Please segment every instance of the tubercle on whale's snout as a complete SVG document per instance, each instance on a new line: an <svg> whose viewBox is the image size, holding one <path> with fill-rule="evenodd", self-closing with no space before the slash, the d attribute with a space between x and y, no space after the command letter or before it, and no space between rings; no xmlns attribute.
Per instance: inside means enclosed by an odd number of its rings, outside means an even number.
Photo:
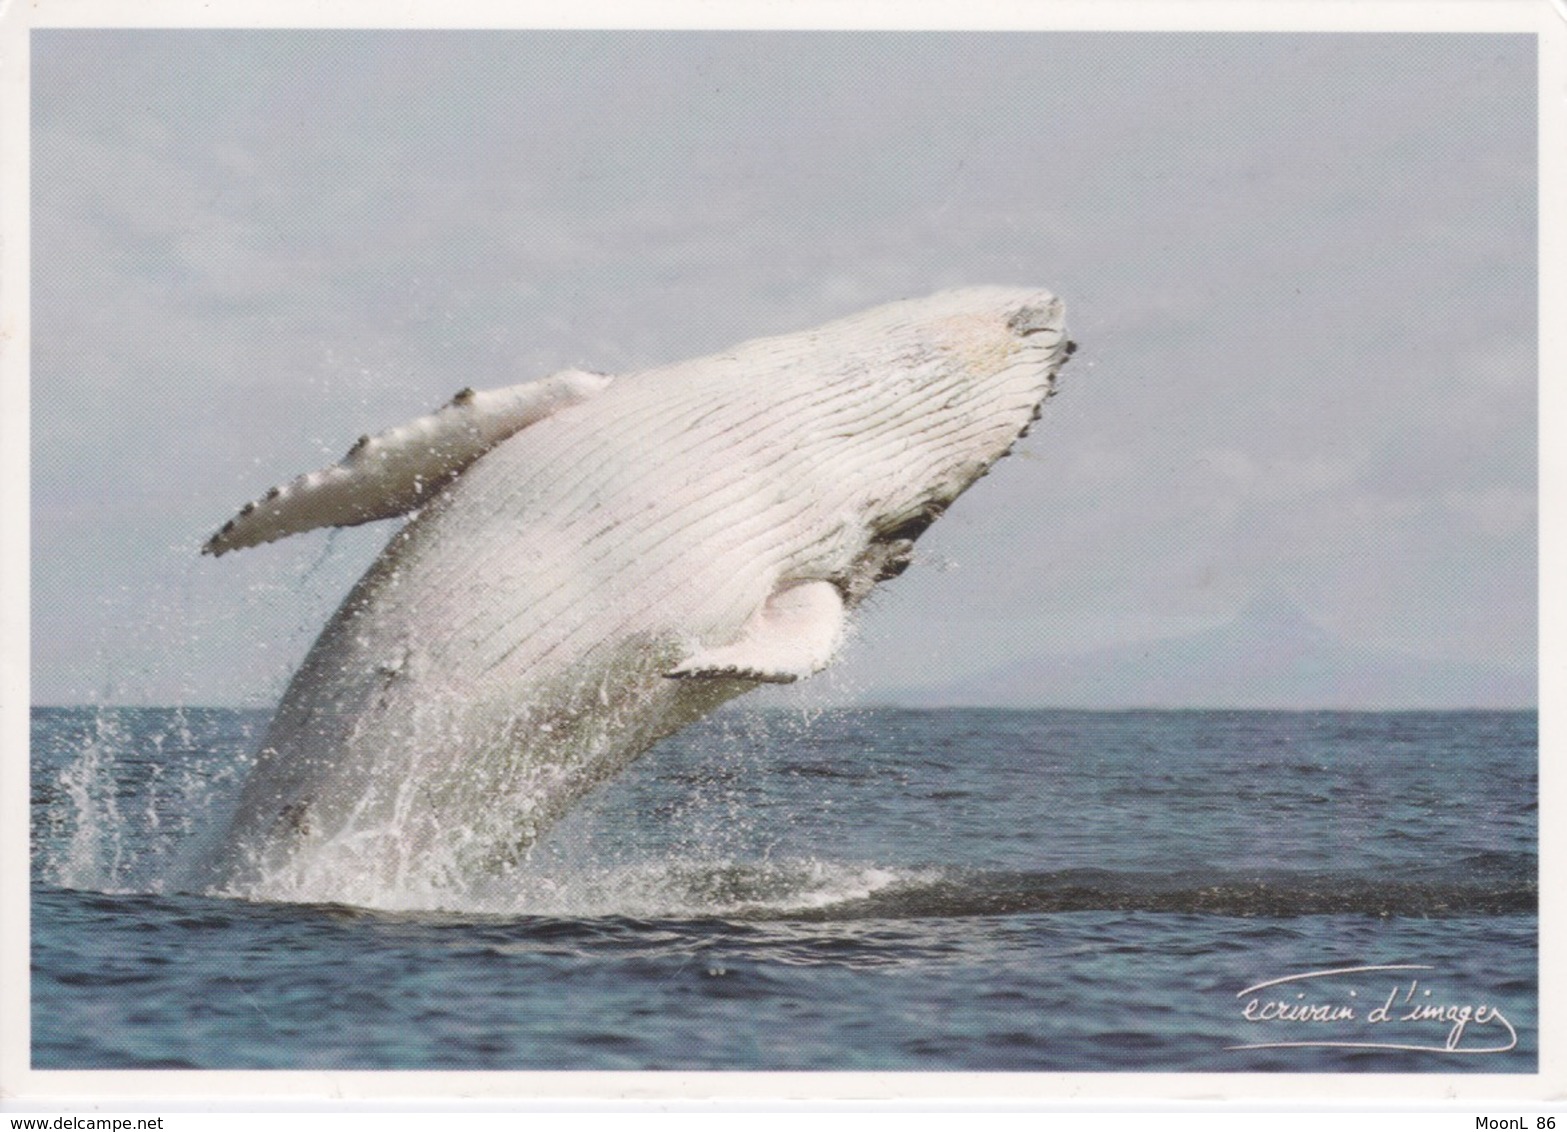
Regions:
<svg viewBox="0 0 1567 1132"><path fill-rule="evenodd" d="M1065 337L1064 306L1056 296L1049 296L1041 301L1027 303L1021 306L1009 316L1006 323L1008 330L1020 337L1028 337L1041 332L1054 332Z"/></svg>

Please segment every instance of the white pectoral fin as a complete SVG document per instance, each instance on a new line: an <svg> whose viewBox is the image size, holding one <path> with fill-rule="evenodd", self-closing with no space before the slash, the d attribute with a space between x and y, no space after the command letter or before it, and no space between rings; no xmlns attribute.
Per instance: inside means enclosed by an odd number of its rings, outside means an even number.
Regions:
<svg viewBox="0 0 1567 1132"><path fill-rule="evenodd" d="M372 437L362 436L341 462L299 477L247 505L203 546L203 553L217 555L324 526L350 526L407 513L425 503L480 456L511 435L565 407L584 401L606 388L611 378L569 369L538 381L480 393L466 388L438 411Z"/></svg>
<svg viewBox="0 0 1567 1132"><path fill-rule="evenodd" d="M846 622L844 601L837 587L827 581L806 581L777 589L746 625L735 643L698 652L664 675L674 678L734 678L786 684L811 675L828 665L843 639Z"/></svg>

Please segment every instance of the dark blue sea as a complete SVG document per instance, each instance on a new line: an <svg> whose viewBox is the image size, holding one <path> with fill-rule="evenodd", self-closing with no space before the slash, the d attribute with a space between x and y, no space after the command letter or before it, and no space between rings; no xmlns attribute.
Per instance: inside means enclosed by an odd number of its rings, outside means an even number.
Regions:
<svg viewBox="0 0 1567 1132"><path fill-rule="evenodd" d="M266 715L233 710L46 708L32 713L32 1057L35 1068L1456 1072L1534 1072L1538 1063L1536 713L1378 713L730 710L664 743L556 826L518 872L466 907L351 907L253 903L178 891L181 859L236 791Z"/></svg>

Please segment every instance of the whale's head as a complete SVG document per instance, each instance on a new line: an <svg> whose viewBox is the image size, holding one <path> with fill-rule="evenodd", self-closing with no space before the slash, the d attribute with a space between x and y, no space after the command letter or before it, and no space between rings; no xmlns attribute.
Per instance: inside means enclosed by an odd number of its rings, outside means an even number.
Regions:
<svg viewBox="0 0 1567 1132"><path fill-rule="evenodd" d="M834 476L843 476L856 496L865 541L843 588L856 601L878 580L897 574L908 562L913 541L1024 436L1054 390L1056 374L1075 346L1067 338L1063 303L1047 290L976 287L882 308L865 316L878 325L860 328L881 336L880 362L862 377L863 404L854 426L838 433L845 448L831 462Z"/></svg>

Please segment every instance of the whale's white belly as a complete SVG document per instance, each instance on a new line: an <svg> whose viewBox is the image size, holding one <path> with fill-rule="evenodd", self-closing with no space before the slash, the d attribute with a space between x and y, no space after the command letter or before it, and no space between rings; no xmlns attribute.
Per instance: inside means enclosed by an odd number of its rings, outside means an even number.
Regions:
<svg viewBox="0 0 1567 1132"><path fill-rule="evenodd" d="M212 874L220 885L260 897L374 903L388 890L453 891L508 864L574 800L664 736L764 680L809 673L836 644L834 617L907 559L907 540L1000 456L1034 416L1066 351L1058 304L1042 293L982 290L884 308L810 334L750 343L727 354L626 377L521 429L464 467L393 540L326 627L280 703Z"/></svg>

